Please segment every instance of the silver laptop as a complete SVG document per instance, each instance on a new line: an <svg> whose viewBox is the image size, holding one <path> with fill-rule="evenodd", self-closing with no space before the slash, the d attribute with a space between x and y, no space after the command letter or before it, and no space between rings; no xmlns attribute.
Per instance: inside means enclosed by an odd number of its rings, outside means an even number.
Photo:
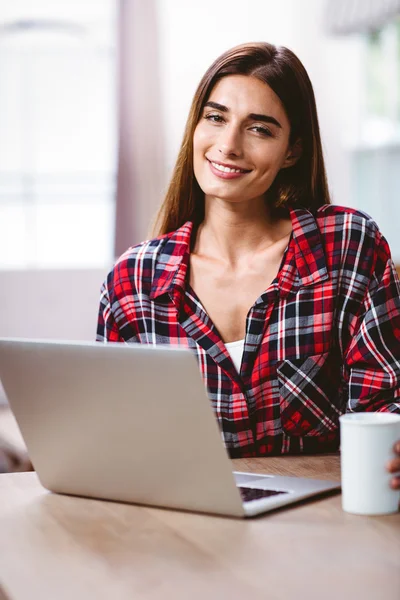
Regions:
<svg viewBox="0 0 400 600"><path fill-rule="evenodd" d="M0 378L28 449L31 460L43 486L54 492L155 506L239 517L253 516L341 487L337 482L292 477L232 472L232 464L227 453L194 356L189 350L158 346L0 339Z"/></svg>

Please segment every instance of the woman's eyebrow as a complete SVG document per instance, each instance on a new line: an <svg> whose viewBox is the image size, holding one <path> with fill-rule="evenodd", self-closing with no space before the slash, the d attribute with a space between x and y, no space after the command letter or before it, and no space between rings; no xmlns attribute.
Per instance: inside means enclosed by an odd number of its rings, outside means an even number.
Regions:
<svg viewBox="0 0 400 600"><path fill-rule="evenodd" d="M229 111L228 107L225 106L215 102L209 101L207 102L206 102L204 106L213 108L222 112L229 112Z"/></svg>
<svg viewBox="0 0 400 600"><path fill-rule="evenodd" d="M273 117L268 115L254 113L250 113L248 116L249 119L260 121L267 123L276 125L277 127L282 128L281 124ZM225 113L229 112L229 108L216 102L209 101L203 106L213 108L220 111Z"/></svg>

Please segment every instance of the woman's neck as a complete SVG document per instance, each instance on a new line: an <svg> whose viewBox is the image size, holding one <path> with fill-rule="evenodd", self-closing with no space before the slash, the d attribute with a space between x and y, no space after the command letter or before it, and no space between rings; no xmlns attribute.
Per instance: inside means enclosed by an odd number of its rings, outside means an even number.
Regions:
<svg viewBox="0 0 400 600"><path fill-rule="evenodd" d="M262 199L244 203L232 203L213 198L205 197L205 218L199 227L193 252L198 255L218 257L223 261L233 266L250 255L265 250L270 246L290 234L292 228L290 219L278 218L271 215L266 202Z"/></svg>

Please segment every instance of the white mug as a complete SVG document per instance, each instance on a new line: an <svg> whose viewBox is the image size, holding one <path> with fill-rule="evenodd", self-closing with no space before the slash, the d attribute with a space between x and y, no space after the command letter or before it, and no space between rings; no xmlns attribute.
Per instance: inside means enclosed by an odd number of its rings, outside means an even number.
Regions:
<svg viewBox="0 0 400 600"><path fill-rule="evenodd" d="M395 490L390 487L390 482L394 475L387 471L386 466L389 460L395 457L394 446L400 439L400 415L392 413L367 413L348 413L340 417L341 457L342 503L343 510L350 513L365 515L380 515L393 513L399 511L400 490Z"/></svg>

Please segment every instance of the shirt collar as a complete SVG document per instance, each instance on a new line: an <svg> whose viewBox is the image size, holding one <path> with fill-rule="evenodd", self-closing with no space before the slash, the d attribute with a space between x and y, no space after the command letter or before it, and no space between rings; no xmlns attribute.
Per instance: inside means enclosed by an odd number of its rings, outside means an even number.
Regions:
<svg viewBox="0 0 400 600"><path fill-rule="evenodd" d="M291 209L290 214L293 228L292 239L294 246L294 252L295 264L298 275L298 282L301 287L315 284L328 278L325 256L322 244L321 237L315 217L308 211L304 209ZM158 257L150 295L150 299L155 299L166 293L180 294L184 291L189 261L191 236L193 229L193 223L188 221L174 232L166 236L166 240Z"/></svg>
<svg viewBox="0 0 400 600"><path fill-rule="evenodd" d="M193 222L189 221L171 234L168 234L157 261L150 295L150 299L155 299L164 294L185 289L186 276L189 262L191 236L193 228Z"/></svg>

